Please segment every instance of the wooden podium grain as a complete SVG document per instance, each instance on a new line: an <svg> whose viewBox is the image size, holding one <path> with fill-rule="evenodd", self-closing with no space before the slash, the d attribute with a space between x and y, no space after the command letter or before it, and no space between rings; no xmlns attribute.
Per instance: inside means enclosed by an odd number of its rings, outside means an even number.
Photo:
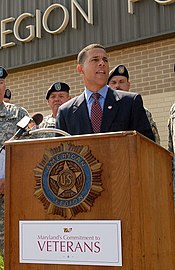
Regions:
<svg viewBox="0 0 175 270"><path fill-rule="evenodd" d="M47 139L15 141L6 143L6 158L5 211L5 270L57 270L93 270L106 269L141 270L171 270L175 269L175 222L173 202L173 195L171 165L171 156L169 152L149 140L143 136L135 132L118 132L114 133L64 137ZM104 190L96 200L90 212L79 213L73 220L121 220L122 226L122 239L123 267L68 265L28 264L19 263L19 220L62 220L63 217L47 214L42 204L34 195L35 182L34 173L34 169L41 160L46 149L53 148L64 142L68 142L77 145L88 146L95 158L103 164L102 169L102 181Z"/></svg>

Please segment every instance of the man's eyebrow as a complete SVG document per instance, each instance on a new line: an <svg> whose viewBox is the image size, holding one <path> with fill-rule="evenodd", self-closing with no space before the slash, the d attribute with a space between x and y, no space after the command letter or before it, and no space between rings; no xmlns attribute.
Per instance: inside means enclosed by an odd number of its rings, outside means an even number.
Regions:
<svg viewBox="0 0 175 270"><path fill-rule="evenodd" d="M93 56L90 58L99 58L99 56Z"/></svg>
<svg viewBox="0 0 175 270"><path fill-rule="evenodd" d="M100 58L102 57L98 55L96 56L92 56L91 59L95 59ZM107 56L103 56L102 59L108 59L108 57Z"/></svg>

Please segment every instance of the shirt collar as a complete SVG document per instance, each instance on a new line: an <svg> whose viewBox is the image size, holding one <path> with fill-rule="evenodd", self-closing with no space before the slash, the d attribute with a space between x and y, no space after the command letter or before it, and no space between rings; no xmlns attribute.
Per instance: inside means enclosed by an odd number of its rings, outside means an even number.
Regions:
<svg viewBox="0 0 175 270"><path fill-rule="evenodd" d="M108 88L108 86L106 85L97 92L105 99L107 94ZM85 97L88 102L89 100L94 92L93 92L89 90L85 87Z"/></svg>

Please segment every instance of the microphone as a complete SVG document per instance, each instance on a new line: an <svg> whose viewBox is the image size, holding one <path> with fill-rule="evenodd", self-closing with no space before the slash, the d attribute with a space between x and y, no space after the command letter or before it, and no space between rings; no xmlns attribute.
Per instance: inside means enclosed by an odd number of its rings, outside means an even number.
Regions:
<svg viewBox="0 0 175 270"><path fill-rule="evenodd" d="M32 122L36 125L39 125L43 120L43 115L40 113L36 113L32 115L32 117L25 116L17 123L17 127L20 128L25 129L28 125L28 124Z"/></svg>
<svg viewBox="0 0 175 270"><path fill-rule="evenodd" d="M40 113L36 113L31 116L33 117L25 116L17 123L17 125L18 129L14 135L9 139L9 141L13 140L17 140L18 139L26 132L28 133L28 130L36 128L42 121L43 119L43 115ZM5 145L3 145L0 149L0 153L5 149Z"/></svg>
<svg viewBox="0 0 175 270"><path fill-rule="evenodd" d="M36 113L34 114L33 114L31 118L32 118L36 125L39 125L43 120L43 115L40 113Z"/></svg>
<svg viewBox="0 0 175 270"><path fill-rule="evenodd" d="M11 139L9 140L13 140L18 139L23 135L23 133L31 129L35 128L41 123L43 119L43 115L40 113L36 113L31 116L33 117L25 116L17 123L17 125L18 129Z"/></svg>

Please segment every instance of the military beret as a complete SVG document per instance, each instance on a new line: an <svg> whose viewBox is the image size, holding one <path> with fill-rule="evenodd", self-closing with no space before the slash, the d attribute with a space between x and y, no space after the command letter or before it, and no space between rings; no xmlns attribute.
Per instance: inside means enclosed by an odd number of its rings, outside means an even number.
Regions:
<svg viewBox="0 0 175 270"><path fill-rule="evenodd" d="M6 89L5 91L4 98L12 99L11 98L11 90L10 89Z"/></svg>
<svg viewBox="0 0 175 270"><path fill-rule="evenodd" d="M127 69L124 65L120 65L116 67L115 67L111 70L109 74L108 82L109 84L109 82L113 76L123 76L127 78L128 80L129 78L129 74Z"/></svg>
<svg viewBox="0 0 175 270"><path fill-rule="evenodd" d="M1 66L0 67L0 79L5 79L7 77L8 73L6 70L6 69Z"/></svg>
<svg viewBox="0 0 175 270"><path fill-rule="evenodd" d="M52 84L48 90L47 89L46 95L46 99L48 100L50 96L51 93L54 92L65 92L69 93L70 88L69 85L65 84L67 83L58 82L53 84Z"/></svg>

